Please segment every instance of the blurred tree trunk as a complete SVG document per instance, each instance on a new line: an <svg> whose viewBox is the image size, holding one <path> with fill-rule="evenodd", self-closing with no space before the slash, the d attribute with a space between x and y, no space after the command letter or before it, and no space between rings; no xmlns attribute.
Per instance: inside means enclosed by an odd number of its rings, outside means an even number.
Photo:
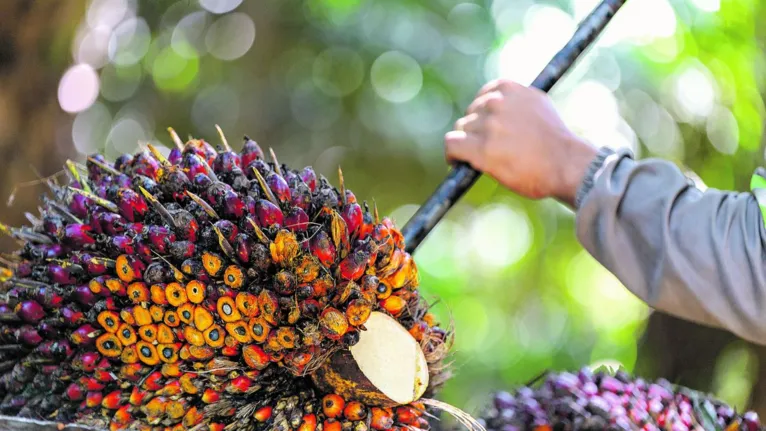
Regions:
<svg viewBox="0 0 766 431"><path fill-rule="evenodd" d="M636 374L656 378L663 377L674 383L698 390L713 392L713 378L720 355L731 344L737 342L742 343L757 356L756 376L748 407L754 410L762 417L766 417L766 346L760 346L746 342L726 331L702 326L655 311L650 319L640 345Z"/></svg>
<svg viewBox="0 0 766 431"><path fill-rule="evenodd" d="M5 223L18 226L26 222L24 211L36 212L39 194L43 191L42 185L25 188L17 193L12 207L6 207L6 202L16 184L37 179L36 172L43 176L50 175L61 169L62 163L73 151L67 134L71 119L60 109L57 99L58 82L63 71L71 61L70 53L72 26L79 22L84 10L82 0L44 1L13 0L1 0L0 5L0 167L0 220ZM3 236L0 240L0 251L6 252L15 249L15 242Z"/></svg>

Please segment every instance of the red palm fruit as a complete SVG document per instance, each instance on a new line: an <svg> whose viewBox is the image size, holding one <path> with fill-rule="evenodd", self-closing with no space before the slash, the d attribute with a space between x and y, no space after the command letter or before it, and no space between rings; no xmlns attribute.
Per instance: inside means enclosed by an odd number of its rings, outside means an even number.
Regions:
<svg viewBox="0 0 766 431"><path fill-rule="evenodd" d="M242 355L245 362L250 368L257 370L262 370L266 368L269 364L269 357L262 348L254 344L246 345L242 348Z"/></svg>
<svg viewBox="0 0 766 431"><path fill-rule="evenodd" d="M241 157L241 165L247 167L252 162L258 159L264 159L265 156L264 153L258 144L253 140L246 136L245 135L243 147L240 153Z"/></svg>
<svg viewBox="0 0 766 431"><path fill-rule="evenodd" d="M237 193L232 190L227 190L223 197L223 212L224 216L234 219L239 219L244 215L245 209L245 205L244 203Z"/></svg>
<svg viewBox="0 0 766 431"><path fill-rule="evenodd" d="M156 179L156 174L160 167L158 162L151 154L148 150L144 150L135 155L131 163L131 166L133 170L133 174L143 175L153 179Z"/></svg>
<svg viewBox="0 0 766 431"><path fill-rule="evenodd" d="M212 164L213 170L218 173L222 173L231 172L236 169L241 169L241 159L239 155L231 151L225 151L217 154Z"/></svg>
<svg viewBox="0 0 766 431"><path fill-rule="evenodd" d="M90 225L95 233L104 233L112 236L124 233L126 229L127 220L118 214L104 211L93 214Z"/></svg>
<svg viewBox="0 0 766 431"><path fill-rule="evenodd" d="M59 312L59 315L65 325L71 327L75 327L82 323L86 321L84 313L76 310L70 307L62 307ZM36 312L36 307L32 306L31 305L30 312ZM22 311L24 308L25 301L22 305ZM18 316L21 317L23 321L24 317Z"/></svg>
<svg viewBox="0 0 766 431"><path fill-rule="evenodd" d="M96 329L92 325L88 324L84 324L72 333L70 337L73 343L79 346L89 346L94 343L95 338L101 331Z"/></svg>
<svg viewBox="0 0 766 431"><path fill-rule="evenodd" d="M303 181L309 188L312 193L316 190L317 182L317 177L312 167L308 166L303 169L299 175Z"/></svg>
<svg viewBox="0 0 766 431"><path fill-rule="evenodd" d="M272 406L266 406L259 409L255 412L253 416L256 420L257 421L262 423L267 421L271 418L273 410Z"/></svg>
<svg viewBox="0 0 766 431"><path fill-rule="evenodd" d="M106 273L109 269L105 260L104 259L89 255L83 255L82 261L88 274L92 276L102 275L102 274Z"/></svg>
<svg viewBox="0 0 766 431"><path fill-rule="evenodd" d="M192 181L196 175L201 174L207 175L208 173L207 167L203 161L203 158L196 154L190 153L186 153L183 157L181 162L181 166L184 173L186 173L188 180Z"/></svg>
<svg viewBox="0 0 766 431"><path fill-rule="evenodd" d="M141 405L148 394L145 390L141 390L138 386L134 386L129 397L128 402L132 405L137 406Z"/></svg>
<svg viewBox="0 0 766 431"><path fill-rule="evenodd" d="M360 206L356 203L351 203L344 206L341 215L346 224L348 229L349 235L354 236L362 224L363 218L362 210Z"/></svg>
<svg viewBox="0 0 766 431"><path fill-rule="evenodd" d="M379 306L387 311L394 316L398 316L402 312L406 305L406 301L399 296L390 296L383 300L379 301Z"/></svg>
<svg viewBox="0 0 766 431"><path fill-rule="evenodd" d="M345 407L345 400L340 396L336 394L329 394L324 396L322 400L322 410L325 416L329 418L338 418L342 414Z"/></svg>
<svg viewBox="0 0 766 431"><path fill-rule="evenodd" d="M142 389L149 391L156 391L160 389L164 386L163 382L164 378L160 371L156 371L149 374L145 379L142 385Z"/></svg>
<svg viewBox="0 0 766 431"><path fill-rule="evenodd" d="M63 233L61 240L63 244L72 247L80 248L86 245L90 245L95 244L95 239L91 236L92 228L90 225L73 223L66 226Z"/></svg>
<svg viewBox="0 0 766 431"><path fill-rule="evenodd" d="M87 372L93 372L98 364L101 358L97 352L81 352L73 359L72 364L75 369Z"/></svg>
<svg viewBox="0 0 766 431"><path fill-rule="evenodd" d="M72 297L75 301L84 306L89 308L96 304L101 299L91 292L88 285L81 285L76 287L72 293ZM54 308L58 308L63 304L64 298L52 291L46 291L46 296L39 299L44 299L44 301L40 301L44 307L49 309Z"/></svg>
<svg viewBox="0 0 766 431"><path fill-rule="evenodd" d="M176 235L171 230L164 226L159 226L153 225L148 227L148 238L154 249L161 254L166 254L170 244L176 240Z"/></svg>
<svg viewBox="0 0 766 431"><path fill-rule="evenodd" d="M323 423L323 431L341 431L343 428L340 421L339 421L335 419L326 419Z"/></svg>
<svg viewBox="0 0 766 431"><path fill-rule="evenodd" d="M339 265L339 274L342 279L347 280L358 280L364 273L370 254L362 250L357 250L345 257Z"/></svg>
<svg viewBox="0 0 766 431"><path fill-rule="evenodd" d="M394 423L394 418L392 413L390 409L385 409L377 407L373 407L370 411L371 415L370 421L370 425L373 429L381 431L390 429Z"/></svg>
<svg viewBox="0 0 766 431"><path fill-rule="evenodd" d="M196 219L190 212L183 210L179 210L172 213L171 214L173 218L175 227L176 227L175 231L179 239L193 242L197 242L199 227L199 223Z"/></svg>
<svg viewBox="0 0 766 431"><path fill-rule="evenodd" d="M177 148L172 148L168 156L168 160L172 165L176 165L180 163L183 154L181 149Z"/></svg>
<svg viewBox="0 0 766 431"><path fill-rule="evenodd" d="M310 211L311 205L311 192L308 186L304 182L299 182L290 190L291 196L290 203L292 207L296 207L301 209L306 212Z"/></svg>
<svg viewBox="0 0 766 431"><path fill-rule="evenodd" d="M349 323L353 326L358 327L364 325L372 312L372 304L371 304L363 299L354 299L347 305L345 313Z"/></svg>
<svg viewBox="0 0 766 431"><path fill-rule="evenodd" d="M129 222L134 222L142 219L149 209L148 205L142 196L129 188L121 188L118 192L116 198L116 203L121 215Z"/></svg>
<svg viewBox="0 0 766 431"><path fill-rule="evenodd" d="M116 381L117 377L111 372L104 370L96 370L93 374L94 378L98 381L104 383L110 383Z"/></svg>
<svg viewBox="0 0 766 431"><path fill-rule="evenodd" d="M343 411L344 417L349 420L355 421L364 419L367 415L367 408L361 403L357 401L352 401L347 403Z"/></svg>
<svg viewBox="0 0 766 431"><path fill-rule="evenodd" d="M331 307L328 307L321 313L320 324L323 334L330 339L337 341L341 339L344 334L348 331L348 322L344 314L335 308Z"/></svg>
<svg viewBox="0 0 766 431"><path fill-rule="evenodd" d="M284 223L285 228L289 229L294 232L305 232L308 226L309 220L308 216L304 210L297 206L290 208L285 216Z"/></svg>
<svg viewBox="0 0 766 431"><path fill-rule="evenodd" d="M33 327L28 325L24 325L14 331L14 336L17 341L27 346L32 347L39 345L43 340L43 338L37 330Z"/></svg>
<svg viewBox="0 0 766 431"><path fill-rule="evenodd" d="M171 256L177 260L187 259L195 255L196 247L194 243L190 241L176 241L169 244L168 250Z"/></svg>
<svg viewBox="0 0 766 431"><path fill-rule="evenodd" d="M235 252L238 259L242 264L246 264L249 262L252 255L252 251L257 243L250 236L244 233L239 233L234 243Z"/></svg>
<svg viewBox="0 0 766 431"><path fill-rule="evenodd" d="M98 406L101 405L102 399L103 401L103 396L101 392L88 392L86 395L86 406L90 408L93 408Z"/></svg>
<svg viewBox="0 0 766 431"><path fill-rule="evenodd" d="M229 382L225 390L229 393L236 394L240 393L244 393L253 386L254 382L253 380L245 376L239 376L229 381Z"/></svg>
<svg viewBox="0 0 766 431"><path fill-rule="evenodd" d="M336 253L336 249L330 237L323 229L314 234L309 243L310 251L324 266L329 268L335 262Z"/></svg>
<svg viewBox="0 0 766 431"><path fill-rule="evenodd" d="M47 268L48 276L52 283L67 285L75 284L77 281L75 277L71 275L69 269L64 268L59 265L49 264Z"/></svg>
<svg viewBox="0 0 766 431"><path fill-rule="evenodd" d="M79 401L85 399L85 392L78 383L71 383L66 389L65 393L68 399L72 401Z"/></svg>
<svg viewBox="0 0 766 431"><path fill-rule="evenodd" d="M276 198L278 200L282 203L287 203L291 201L291 193L288 184L282 176L274 172L270 172L265 178L266 183Z"/></svg>
<svg viewBox="0 0 766 431"><path fill-rule="evenodd" d="M146 415L151 423L154 419L159 419L164 415L167 404L167 399L164 397L158 397L160 396L152 398L147 404L141 406L139 410Z"/></svg>
<svg viewBox="0 0 766 431"><path fill-rule="evenodd" d="M113 417L114 423L118 425L127 425L131 423L133 419L130 413L130 406L126 404L119 408L115 413Z"/></svg>
<svg viewBox="0 0 766 431"><path fill-rule="evenodd" d="M232 222L228 220L219 220L213 224L215 228L219 230L225 239L230 243L234 243L239 232L239 228Z"/></svg>
<svg viewBox="0 0 766 431"><path fill-rule="evenodd" d="M428 325L425 321L416 321L413 325L409 330L409 332L417 341L421 341L427 336L430 331L430 327Z"/></svg>
<svg viewBox="0 0 766 431"><path fill-rule="evenodd" d="M102 407L111 410L115 410L119 408L122 404L124 402L121 390L115 390L103 397L101 404Z"/></svg>
<svg viewBox="0 0 766 431"><path fill-rule="evenodd" d="M273 292L267 289L263 289L259 295L259 304L262 318L272 326L277 325L280 318L280 312L277 295Z"/></svg>
<svg viewBox="0 0 766 431"><path fill-rule="evenodd" d="M133 255L121 254L123 255L118 256L115 263L116 265L116 272L119 278L124 282L129 283L136 280L141 280L143 277L143 273L147 265Z"/></svg>
<svg viewBox="0 0 766 431"><path fill-rule="evenodd" d="M155 394L159 396L164 396L171 397L182 393L181 385L179 380L173 380L168 382L160 389Z"/></svg>
<svg viewBox="0 0 766 431"><path fill-rule="evenodd" d="M109 238L107 245L107 249L109 252L110 256L115 257L121 254L135 254L135 245L134 240L126 235L119 235Z"/></svg>
<svg viewBox="0 0 766 431"><path fill-rule="evenodd" d="M87 209L93 204L91 200L80 194L72 195L68 204L67 209L75 216L81 218L85 218L87 215L89 210Z"/></svg>
<svg viewBox="0 0 766 431"><path fill-rule="evenodd" d="M219 401L220 399L220 394L214 390L210 388L206 388L208 389L205 389L201 398L202 402L206 404L211 404Z"/></svg>
<svg viewBox="0 0 766 431"><path fill-rule="evenodd" d="M235 303L239 311L247 318L257 317L260 313L260 310L258 302L258 298L254 295L250 293L244 292L238 292L235 298Z"/></svg>
<svg viewBox="0 0 766 431"><path fill-rule="evenodd" d="M262 227L279 227L283 225L284 221L284 217L282 211L275 205L269 201L264 199L259 199L255 205L255 209L259 224Z"/></svg>
<svg viewBox="0 0 766 431"><path fill-rule="evenodd" d="M307 414L302 417L301 423L297 431L315 431L317 427L317 419L316 415L312 413L313 414Z"/></svg>
<svg viewBox="0 0 766 431"><path fill-rule="evenodd" d="M41 319L45 317L45 312L42 306L38 302L31 300L27 300L16 305L14 312L23 321L27 323L33 324L38 323Z"/></svg>

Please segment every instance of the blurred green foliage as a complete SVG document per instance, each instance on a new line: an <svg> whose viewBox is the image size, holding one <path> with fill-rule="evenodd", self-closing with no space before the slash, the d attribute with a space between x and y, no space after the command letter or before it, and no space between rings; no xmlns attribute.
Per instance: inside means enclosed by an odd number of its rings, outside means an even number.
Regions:
<svg viewBox="0 0 766 431"><path fill-rule="evenodd" d="M73 109L72 141L81 155L102 150L110 157L136 149L140 140L171 146L166 127L219 143L214 126L219 123L236 149L244 133L276 151L280 161L293 166L311 165L335 182L338 165L342 165L347 185L361 198L375 201L383 214L392 215L401 227L447 172L441 140L484 82L501 75L528 84L569 37L596 0L535 1L531 0L462 1L364 0L199 0L96 0L87 3L72 48L72 63L89 64L99 79L81 78L69 102ZM454 355L455 374L439 398L471 411L491 390L524 382L547 369L575 369L587 364L617 362L632 370L637 360L637 344L651 311L594 261L575 240L573 213L554 201L522 201L487 178L482 178L416 252L423 293L438 302L435 309L445 325L453 324L457 334ZM762 161L764 57L761 51L764 12L757 0L629 0L598 42L550 93L569 125L598 145L631 147L639 157L659 156L678 162L704 187L745 190L750 173ZM747 401L754 377L751 353L735 345L723 354L712 378L718 394L741 408ZM89 85L97 87L97 98L78 104L77 98L87 98Z"/></svg>

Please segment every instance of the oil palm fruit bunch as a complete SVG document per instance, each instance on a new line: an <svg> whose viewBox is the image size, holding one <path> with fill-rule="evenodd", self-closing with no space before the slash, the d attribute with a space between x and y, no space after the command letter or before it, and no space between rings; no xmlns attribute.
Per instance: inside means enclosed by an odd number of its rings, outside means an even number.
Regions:
<svg viewBox="0 0 766 431"><path fill-rule="evenodd" d="M183 141L169 128L175 146L166 157L150 144L110 162L100 155L90 156L84 166L67 161L67 184L49 178L39 215L27 214L32 226L0 228L20 243L17 252L2 257L0 309L0 414L93 425L105 429L242 431L247 430L314 431L416 430L428 428L421 396L433 392L448 375L443 361L451 342L451 332L441 328L418 293L418 270L395 224L345 188L340 170L339 189L309 167L294 171L278 162L272 150L269 159L255 141L245 136L241 152L232 151L219 127L221 142L217 149L202 139Z"/></svg>
<svg viewBox="0 0 766 431"><path fill-rule="evenodd" d="M709 395L671 384L666 379L659 379L653 382L631 376L622 369L612 373L609 369L592 370L586 367L576 372L547 373L538 383L522 386L511 392L502 391L493 394L491 405L484 411L479 420L490 431L547 430L684 431L751 431L764 430L756 413L751 411L739 415L733 408Z"/></svg>

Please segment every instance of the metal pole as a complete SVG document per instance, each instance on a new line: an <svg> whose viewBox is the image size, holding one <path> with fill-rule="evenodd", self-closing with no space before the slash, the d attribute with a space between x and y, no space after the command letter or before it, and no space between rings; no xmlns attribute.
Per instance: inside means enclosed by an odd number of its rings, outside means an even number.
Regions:
<svg viewBox="0 0 766 431"><path fill-rule="evenodd" d="M420 244L447 212L465 193L477 180L481 173L464 163L458 163L424 204L418 210L404 227L402 231L405 241L406 252L412 253ZM576 32L570 40L553 58L530 85L547 93L571 67L579 57L601 33L626 0L603 0L580 24Z"/></svg>

